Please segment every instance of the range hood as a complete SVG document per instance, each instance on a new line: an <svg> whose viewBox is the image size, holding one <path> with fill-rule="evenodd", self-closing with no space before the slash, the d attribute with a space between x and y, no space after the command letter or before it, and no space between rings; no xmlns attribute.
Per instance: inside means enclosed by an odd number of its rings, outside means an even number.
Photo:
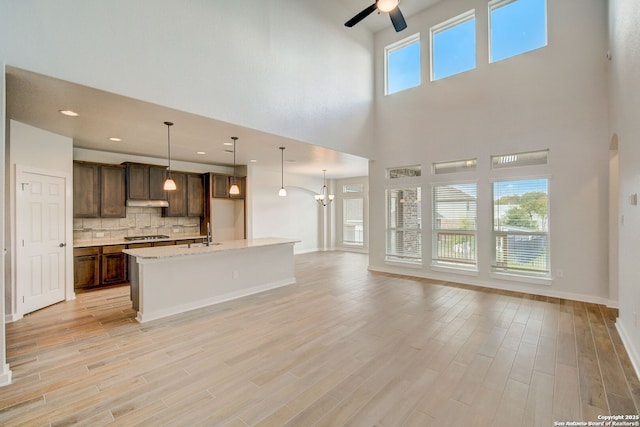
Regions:
<svg viewBox="0 0 640 427"><path fill-rule="evenodd" d="M164 200L135 200L128 199L126 202L126 206L131 207L169 207L168 201Z"/></svg>

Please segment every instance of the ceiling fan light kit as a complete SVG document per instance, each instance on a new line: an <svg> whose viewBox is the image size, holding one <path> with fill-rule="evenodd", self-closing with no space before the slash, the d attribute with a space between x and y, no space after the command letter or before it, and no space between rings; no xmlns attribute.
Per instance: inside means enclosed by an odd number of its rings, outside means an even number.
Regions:
<svg viewBox="0 0 640 427"><path fill-rule="evenodd" d="M372 13L377 10L381 12L389 13L389 16L396 32L399 32L407 28L407 25L403 15L398 6L399 4L399 0L376 0L375 3L358 13L344 24L347 27L352 27L364 19Z"/></svg>

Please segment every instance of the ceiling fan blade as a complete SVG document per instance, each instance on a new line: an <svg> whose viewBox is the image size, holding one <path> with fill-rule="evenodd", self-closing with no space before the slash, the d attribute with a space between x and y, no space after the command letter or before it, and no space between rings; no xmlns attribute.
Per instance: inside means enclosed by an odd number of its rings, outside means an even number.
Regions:
<svg viewBox="0 0 640 427"><path fill-rule="evenodd" d="M407 28L407 25L403 15L398 6L396 8L390 11L389 14L391 20L396 32L399 32Z"/></svg>
<svg viewBox="0 0 640 427"><path fill-rule="evenodd" d="M361 21L376 10L377 8L376 3L375 3L363 10L345 23L344 25L347 27L352 27Z"/></svg>

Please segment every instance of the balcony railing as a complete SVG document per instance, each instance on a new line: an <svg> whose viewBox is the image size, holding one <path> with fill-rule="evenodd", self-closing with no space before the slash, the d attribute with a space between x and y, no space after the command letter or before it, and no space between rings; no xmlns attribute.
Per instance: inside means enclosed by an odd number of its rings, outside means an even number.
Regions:
<svg viewBox="0 0 640 427"><path fill-rule="evenodd" d="M468 231L456 231L452 230L442 231L434 231L436 239L435 246L435 254L434 261L446 263L462 264L467 265L477 265L476 234Z"/></svg>
<svg viewBox="0 0 640 427"><path fill-rule="evenodd" d="M524 232L510 231L508 232L494 232L496 243L496 262L493 269L500 270L509 270L541 274L549 274L548 245L548 236L546 232Z"/></svg>

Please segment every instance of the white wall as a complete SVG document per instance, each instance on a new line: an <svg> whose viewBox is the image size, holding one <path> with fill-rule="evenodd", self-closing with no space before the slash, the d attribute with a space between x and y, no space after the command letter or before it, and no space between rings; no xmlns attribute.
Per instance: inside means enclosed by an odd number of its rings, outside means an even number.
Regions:
<svg viewBox="0 0 640 427"><path fill-rule="evenodd" d="M610 138L617 137L619 158L619 277L619 317L616 324L637 372L640 376L640 306L640 268L638 267L640 258L640 205L631 205L628 200L628 195L640 193L640 123L637 118L640 107L640 21L640 9L637 0L609 0L609 11L610 45L612 59L610 69Z"/></svg>
<svg viewBox="0 0 640 427"><path fill-rule="evenodd" d="M286 197L277 196L281 185L281 172L264 167L249 165L247 192L247 238L272 237L294 238L302 241L293 247L296 254L320 250L324 248L323 236L324 232L324 211L313 198L322 185L322 177L316 178L284 173L284 183L287 193Z"/></svg>
<svg viewBox="0 0 640 427"><path fill-rule="evenodd" d="M0 260L0 284L1 294L5 295L6 284L5 273L6 251L7 243L5 239L7 234L11 230L6 219L6 199L5 195L8 187L7 171L5 165L5 155L7 147L6 142L6 120L0 120L0 175L4 180L2 185L0 185L0 241L2 245L2 256ZM5 316L5 304L0 304L0 386L6 385L11 383L12 373L9 366L6 362L6 333L4 320ZM0 117L6 117L5 76L5 65L0 59Z"/></svg>
<svg viewBox="0 0 640 427"><path fill-rule="evenodd" d="M409 29L403 35L387 30L376 34L376 161L370 163L370 265L377 269L391 269L384 261L385 240L384 189L389 183L384 176L387 167L421 164L424 172L420 182L423 186L424 233L423 247L424 267L418 270L400 269L403 273L611 304L608 287L608 179L609 143L607 119L606 3L600 0L576 0L548 1L548 47L492 64L488 64L487 5L486 0L451 0L440 3L411 19ZM554 277L550 286L495 279L489 272L492 257L491 180L507 175L491 171L489 155L531 151L550 148L549 168L526 168L512 173L521 178L540 173L550 176L551 269ZM436 272L430 266L431 255L430 214L431 209L430 184L435 180L430 172L432 162L478 158L477 172L464 178L478 182L478 243L479 273L474 276ZM422 64L429 64L429 27L472 9L476 10L477 69L431 83L428 69L423 68L421 87L387 96L383 95L383 47L419 31L421 35Z"/></svg>
<svg viewBox="0 0 640 427"><path fill-rule="evenodd" d="M73 155L72 139L45 131L22 123L11 120L9 124L8 162L9 170L9 204L7 208L7 219L10 224L10 231L7 257L11 261L5 264L5 306L7 318L13 318L17 311L16 292L16 226L16 165L42 171L48 171L67 175L66 186L66 196L67 200L65 213L66 227L66 239L67 243L73 242L73 206L72 201L73 187L72 183L73 167ZM73 280L73 244L67 244L66 248L67 269L66 276L66 299L74 299Z"/></svg>
<svg viewBox="0 0 640 427"><path fill-rule="evenodd" d="M69 0L58 2L43 0L0 0L0 59L8 65L161 105L366 157L371 153L369 144L372 121L372 37L363 27L345 31L342 23L350 11L338 1L258 0L229 1L218 0L178 2L170 0L115 1L111 0Z"/></svg>

